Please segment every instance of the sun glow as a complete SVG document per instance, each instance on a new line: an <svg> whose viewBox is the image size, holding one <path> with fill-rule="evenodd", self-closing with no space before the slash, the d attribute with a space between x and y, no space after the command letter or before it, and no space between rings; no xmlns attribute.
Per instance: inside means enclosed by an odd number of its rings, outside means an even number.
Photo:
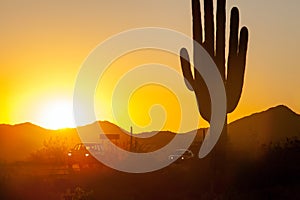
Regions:
<svg viewBox="0 0 300 200"><path fill-rule="evenodd" d="M44 128L53 129L57 129L75 127L74 119L73 114L73 109L72 102L70 102L63 100L57 100L59 101L48 102L42 110L41 117L41 121L40 125L44 127Z"/></svg>

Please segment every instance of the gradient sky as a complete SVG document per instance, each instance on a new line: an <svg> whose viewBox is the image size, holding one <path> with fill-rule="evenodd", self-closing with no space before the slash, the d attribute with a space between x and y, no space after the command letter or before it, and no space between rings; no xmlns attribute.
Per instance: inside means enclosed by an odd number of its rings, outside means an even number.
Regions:
<svg viewBox="0 0 300 200"><path fill-rule="evenodd" d="M46 0L42 1L34 0L0 0L0 24L1 28L0 49L0 64L1 68L0 79L0 106L1 110L0 123L14 124L28 121L48 128L52 128L50 116L56 119L55 114L51 115L50 110L66 110L60 115L70 118L72 109L72 96L76 77L81 65L90 52L101 42L113 35L132 28L151 27L160 27L172 29L191 36L191 5L189 0L124 0L89 0L85 1L79 0ZM296 0L250 0L227 0L227 13L234 5L240 9L241 25L246 25L250 31L250 39L244 89L238 108L229 117L229 121L260 111L279 104L284 104L300 114L300 63L299 59L300 35L300 2ZM163 129L177 131L180 109L174 112L173 106L178 106L178 100L167 91L159 93L159 97L151 98L153 92L162 90L154 86L136 93L130 105L132 118L138 125L145 126L144 130L151 130L160 128L160 123L147 126L151 121L147 110L153 104L161 103L166 106L166 112L170 114ZM176 70L180 70L179 60L176 56L152 52L137 52L127 57L119 59L111 72L116 79L120 68L126 73L124 65L131 66L155 61L164 63L171 66ZM99 107L96 106L99 120L108 120L116 123L126 129L131 125L125 120L112 118L107 95L106 102L99 97ZM195 104L191 103L191 117L197 114ZM152 117L160 119L161 113L154 113ZM169 105L163 100L167 98L173 99ZM191 92L187 101L193 101L193 96ZM202 120L200 126L206 125ZM187 125L185 129L192 128ZM144 104L145 99L149 100Z"/></svg>

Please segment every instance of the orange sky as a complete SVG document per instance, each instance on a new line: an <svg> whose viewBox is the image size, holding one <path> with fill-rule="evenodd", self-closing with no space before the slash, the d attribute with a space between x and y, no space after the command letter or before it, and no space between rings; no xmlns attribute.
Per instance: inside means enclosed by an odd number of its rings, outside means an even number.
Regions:
<svg viewBox="0 0 300 200"><path fill-rule="evenodd" d="M55 128L50 122L50 111L55 110L55 106L67 105L71 107L74 85L77 74L83 61L96 46L110 36L129 29L152 26L172 29L190 35L191 31L191 6L189 1L175 0L128 1L116 0L109 1L99 0L84 1L78 0L71 1L4 0L0 1L0 24L1 28L0 49L0 91L1 95L0 102L1 111L0 118L0 123L14 124L29 121L48 128ZM298 91L300 70L298 55L300 43L299 1L295 0L284 1L274 0L258 1L228 0L227 11L234 5L239 6L241 17L241 25L247 25L250 31L250 42L243 94L238 107L229 117L230 121L252 113L260 111L279 104L284 104L300 114L300 95ZM177 106L177 102L167 90L163 91L155 85L138 91L130 102L130 114L137 125L146 127L139 130L152 130L160 127L159 123L148 126L151 121L148 114L151 103L165 105L164 99L169 98L174 100L165 107L168 117L164 129L178 131L179 112L170 108ZM117 78L120 68L126 71L124 67L125 63L129 68L139 64L157 61L170 66L176 70L180 70L179 60L176 56L164 54L160 52L137 52L120 59L116 62L110 76ZM131 125L121 119L112 119L109 105L109 86L107 86L107 98L97 100L96 112L99 119L112 121L127 129ZM69 108L59 114L64 118L69 118L71 112ZM187 92L187 97L184 101L193 102L193 96ZM160 119L162 114L159 110L152 118ZM159 95L154 98L150 98L154 91L160 91ZM196 110L195 104L191 102L190 111ZM66 126L70 126L71 122L66 120ZM207 125L201 120L201 126ZM185 129L189 129L188 124Z"/></svg>

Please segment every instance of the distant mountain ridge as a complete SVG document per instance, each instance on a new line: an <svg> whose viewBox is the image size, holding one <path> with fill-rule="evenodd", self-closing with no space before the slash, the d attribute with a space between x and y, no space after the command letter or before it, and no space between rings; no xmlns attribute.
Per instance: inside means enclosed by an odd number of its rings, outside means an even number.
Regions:
<svg viewBox="0 0 300 200"><path fill-rule="evenodd" d="M300 137L300 115L296 113L286 106L282 105L278 105L280 106L273 107L265 111L259 112L235 121L229 124L228 128L230 144L236 147L241 150L250 150L254 148L258 148L264 145L268 145L271 143L277 143L286 140L286 138Z"/></svg>
<svg viewBox="0 0 300 200"><path fill-rule="evenodd" d="M264 144L274 143L287 139L285 138L300 137L300 115L295 113L290 108L281 105L268 109L268 110L250 115L233 122L228 125L228 134L230 145L241 151L250 151ZM49 130L30 123L21 123L23 124L12 125L0 124L0 161L10 161L26 159L31 153L42 147L45 140L55 137L65 139L69 144L71 146L80 141L76 128L72 128L57 130ZM146 138L138 139L138 141L148 145L152 145L154 149L160 148L169 142L176 134L168 131L162 131L157 134L153 134L156 132L150 132L140 133ZM93 131L92 126L98 123L103 131L108 134L111 133L120 134L120 142L128 142L130 139L130 134L126 131L114 124L107 121L99 121L79 128L81 128L91 132ZM202 129L197 130L198 134L195 140L198 142L202 140ZM92 139L97 139L99 135L95 134Z"/></svg>

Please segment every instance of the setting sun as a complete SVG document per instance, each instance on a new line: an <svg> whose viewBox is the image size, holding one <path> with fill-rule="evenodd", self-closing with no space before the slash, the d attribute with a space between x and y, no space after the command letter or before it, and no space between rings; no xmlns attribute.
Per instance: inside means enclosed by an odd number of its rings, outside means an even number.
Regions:
<svg viewBox="0 0 300 200"><path fill-rule="evenodd" d="M75 124L73 118L73 111L72 102L69 102L65 100L56 100L58 101L53 101L46 104L41 113L41 125L46 128L51 129L58 129L70 127L75 127Z"/></svg>

